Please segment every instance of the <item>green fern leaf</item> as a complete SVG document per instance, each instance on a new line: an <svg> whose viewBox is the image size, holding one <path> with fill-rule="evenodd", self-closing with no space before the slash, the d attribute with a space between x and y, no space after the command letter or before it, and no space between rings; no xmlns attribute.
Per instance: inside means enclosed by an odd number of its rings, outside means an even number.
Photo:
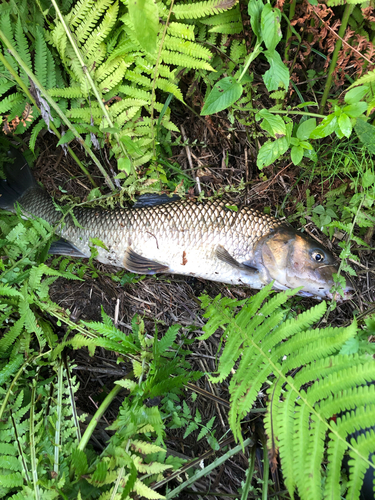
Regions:
<svg viewBox="0 0 375 500"><path fill-rule="evenodd" d="M210 0L194 3L186 3L182 4L174 5L173 9L173 13L177 19L197 19L204 16L217 14L222 12L231 8L237 4L238 0Z"/></svg>
<svg viewBox="0 0 375 500"><path fill-rule="evenodd" d="M11 81L5 78L0 78L0 97L4 94L11 88L15 85L14 82Z"/></svg>
<svg viewBox="0 0 375 500"><path fill-rule="evenodd" d="M211 16L205 19L201 19L199 23L210 26L218 26L228 24L232 22L236 22L241 21L241 16L238 4L235 8L231 9L216 15Z"/></svg>
<svg viewBox="0 0 375 500"><path fill-rule="evenodd" d="M161 50L161 57L164 62L168 64L190 68L195 69L205 69L209 71L214 71L211 65L205 61L196 58L188 55L170 51L165 49Z"/></svg>
<svg viewBox="0 0 375 500"><path fill-rule="evenodd" d="M159 77L156 81L156 87L164 91L164 92L173 94L176 98L182 102L184 102L182 93L178 86L174 84L167 80L160 78Z"/></svg>
<svg viewBox="0 0 375 500"><path fill-rule="evenodd" d="M118 89L119 91L120 92L130 97L135 99L139 99L147 101L149 104L151 101L151 92L135 87L133 87L126 85L120 85Z"/></svg>
<svg viewBox="0 0 375 500"><path fill-rule="evenodd" d="M185 54L194 58L198 58L203 59L208 61L213 58L212 54L209 49L202 46L197 43L189 41L166 35L164 42L164 48L169 50L176 51L182 54Z"/></svg>
<svg viewBox="0 0 375 500"><path fill-rule="evenodd" d="M75 31L75 35L78 42L82 44L93 31L97 23L103 14L112 4L114 0L100 0L93 3L90 8L86 13L85 17L81 17L81 22L75 21L75 25L79 25ZM73 24L73 22L70 23Z"/></svg>
<svg viewBox="0 0 375 500"><path fill-rule="evenodd" d="M16 45L13 34L13 27L10 20L9 12L8 12L0 16L0 28L3 32L7 38L12 44L14 46ZM19 70L18 65L13 57L9 53L7 50L4 52L4 56L17 75ZM13 79L12 75L10 74L8 70L4 68L4 75L1 75Z"/></svg>
<svg viewBox="0 0 375 500"><path fill-rule="evenodd" d="M69 23L71 27L73 27L81 23L85 18L91 11L93 6L96 2L96 0L78 0L75 5L69 17L70 19Z"/></svg>
<svg viewBox="0 0 375 500"><path fill-rule="evenodd" d="M168 25L167 32L168 34L175 37L182 38L188 40L194 41L195 39L194 30L194 26L192 25L184 24L182 23L172 22Z"/></svg>
<svg viewBox="0 0 375 500"><path fill-rule="evenodd" d="M16 92L16 93L10 95L2 99L0 103L0 114L4 114L5 113L11 109L14 109L15 106L21 102L23 106L24 100L24 96L20 93Z"/></svg>
<svg viewBox="0 0 375 500"><path fill-rule="evenodd" d="M230 23L218 26L214 26L214 27L209 29L209 33L219 33L228 35L231 34L238 34L242 32L243 28L242 21L239 21L234 23Z"/></svg>
<svg viewBox="0 0 375 500"><path fill-rule="evenodd" d="M151 89L152 87L152 83L150 79L142 75L131 70L127 70L125 75L126 79L131 81L141 86L147 87Z"/></svg>
<svg viewBox="0 0 375 500"><path fill-rule="evenodd" d="M123 80L125 74L128 66L125 62L122 61L117 69L100 83L99 88L100 90L104 92L108 92Z"/></svg>
<svg viewBox="0 0 375 500"><path fill-rule="evenodd" d="M118 0L110 7L105 14L102 22L94 31L90 32L90 35L87 39L84 47L87 59L94 54L98 47L100 45L110 32L116 21L119 8Z"/></svg>
<svg viewBox="0 0 375 500"><path fill-rule="evenodd" d="M44 39L42 30L38 27L36 32L35 49L35 73L38 80L43 87L47 87L47 48L46 43Z"/></svg>
<svg viewBox="0 0 375 500"><path fill-rule="evenodd" d="M15 34L17 51L19 55L29 68L32 68L31 61L31 57L28 43L22 28L21 22L20 18L18 18L16 26ZM27 74L20 68L20 76L23 81L29 86L29 80Z"/></svg>
<svg viewBox="0 0 375 500"><path fill-rule="evenodd" d="M84 97L81 91L80 87L76 86L77 87L56 88L52 88L48 89L48 94L52 97L60 97L64 98L73 99Z"/></svg>
<svg viewBox="0 0 375 500"><path fill-rule="evenodd" d="M56 69L55 62L51 53L48 47L47 48L47 80L46 89L50 89L51 88L56 87L56 83L57 79L56 74Z"/></svg>

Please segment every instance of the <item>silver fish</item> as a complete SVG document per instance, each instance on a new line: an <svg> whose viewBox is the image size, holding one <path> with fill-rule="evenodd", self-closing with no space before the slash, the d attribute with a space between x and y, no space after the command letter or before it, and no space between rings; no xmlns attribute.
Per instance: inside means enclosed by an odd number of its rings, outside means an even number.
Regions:
<svg viewBox="0 0 375 500"><path fill-rule="evenodd" d="M244 207L234 211L222 200L199 202L184 200L174 200L165 196L143 195L132 208L119 208L108 210L102 208L78 207L73 209L74 216L68 215L56 232L64 239L52 244L51 253L83 257L90 257L91 237L101 240L106 248L98 247L98 261L125 268L131 272L144 274L175 273L236 285L246 285L258 290L274 280L274 289L281 290L303 287L300 295L321 298L333 298L330 290L334 284L332 275L338 271L338 265L332 253L312 239L288 226L275 218L248 207ZM17 151L16 163L5 168L7 179L0 184L0 208L14 210L15 202L19 203L25 216L43 218L52 225L58 224L62 216L50 196L37 185L26 162ZM344 291L344 301L352 296L352 288L348 283ZM79 225L74 224L74 217Z"/></svg>

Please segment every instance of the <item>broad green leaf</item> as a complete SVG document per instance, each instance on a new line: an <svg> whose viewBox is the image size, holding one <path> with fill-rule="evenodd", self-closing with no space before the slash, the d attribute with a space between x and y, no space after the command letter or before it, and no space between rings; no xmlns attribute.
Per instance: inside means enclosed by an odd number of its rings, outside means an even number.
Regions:
<svg viewBox="0 0 375 500"><path fill-rule="evenodd" d="M313 131L316 127L316 118L312 118L302 122L299 126L296 134L297 136L300 140L304 140L308 139Z"/></svg>
<svg viewBox="0 0 375 500"><path fill-rule="evenodd" d="M300 146L293 146L291 149L291 159L294 165L298 165L301 161L303 157L304 153L304 148Z"/></svg>
<svg viewBox="0 0 375 500"><path fill-rule="evenodd" d="M358 119L354 128L356 133L363 144L367 146L367 147L371 153L375 154L375 127L369 123L362 119Z"/></svg>
<svg viewBox="0 0 375 500"><path fill-rule="evenodd" d="M312 146L310 150L306 149L304 149L304 157L305 157L314 162L316 162L318 161L318 157L316 152Z"/></svg>
<svg viewBox="0 0 375 500"><path fill-rule="evenodd" d="M351 121L349 117L346 113L342 113L338 118L338 122L341 132L348 138L350 137L352 130L352 125Z"/></svg>
<svg viewBox="0 0 375 500"><path fill-rule="evenodd" d="M368 93L369 89L370 88L366 85L356 87L348 91L345 96L344 99L347 104L354 104L358 102Z"/></svg>
<svg viewBox="0 0 375 500"><path fill-rule="evenodd" d="M241 97L243 89L242 85L237 82L233 77L226 77L216 83L212 90L208 96L204 105L201 112L201 115L208 115L216 113L223 110L227 108L235 102Z"/></svg>
<svg viewBox="0 0 375 500"><path fill-rule="evenodd" d="M315 207L314 206L313 213L319 214L317 215L321 215L325 213L325 208L321 205L319 205Z"/></svg>
<svg viewBox="0 0 375 500"><path fill-rule="evenodd" d="M271 113L267 109L262 109L257 115L256 119L263 118L263 120L260 125L265 130L271 135L276 138L279 138L276 136L286 136L286 128L285 123L281 116Z"/></svg>
<svg viewBox="0 0 375 500"><path fill-rule="evenodd" d="M289 70L282 61L279 53L274 50L272 51L268 50L264 53L267 59L267 60L270 65L270 69L263 75L263 79L268 91L277 90L282 85L286 90L289 85Z"/></svg>
<svg viewBox="0 0 375 500"><path fill-rule="evenodd" d="M137 41L145 51L151 54L155 54L157 49L157 37L159 29L159 22L158 9L154 1L155 0L129 0L128 5L130 19L133 25L134 29L133 33L137 40Z"/></svg>
<svg viewBox="0 0 375 500"><path fill-rule="evenodd" d="M260 24L261 14L264 7L263 1L261 0L250 0L248 4L248 13L250 17L250 21L253 33L255 34L257 38L261 38L261 29Z"/></svg>
<svg viewBox="0 0 375 500"><path fill-rule="evenodd" d="M363 102L356 102L358 103L348 105L343 107L342 110L345 113L350 117L358 117L362 114L366 112L367 108L367 103Z"/></svg>
<svg viewBox="0 0 375 500"><path fill-rule="evenodd" d="M289 144L286 138L281 138L274 141L269 141L264 144L260 149L258 154L257 163L258 168L262 169L263 167L271 165L271 164L288 150Z"/></svg>
<svg viewBox="0 0 375 500"><path fill-rule="evenodd" d="M373 172L369 170L366 170L362 177L362 186L366 188L371 186L375 184L375 176Z"/></svg>
<svg viewBox="0 0 375 500"><path fill-rule="evenodd" d="M118 158L117 162L118 170L123 171L125 171L126 174L129 175L131 171L131 163L129 159L127 158Z"/></svg>
<svg viewBox="0 0 375 500"><path fill-rule="evenodd" d="M337 117L333 114L331 114L326 117L323 120L319 126L315 128L315 130L310 134L310 138L313 139L323 138L328 136L329 135L334 132L337 126Z"/></svg>
<svg viewBox="0 0 375 500"><path fill-rule="evenodd" d="M280 20L281 14L278 8L273 9L270 3L267 3L263 9L261 15L261 32L263 40L267 48L271 51L275 49L280 40L282 36L280 25Z"/></svg>

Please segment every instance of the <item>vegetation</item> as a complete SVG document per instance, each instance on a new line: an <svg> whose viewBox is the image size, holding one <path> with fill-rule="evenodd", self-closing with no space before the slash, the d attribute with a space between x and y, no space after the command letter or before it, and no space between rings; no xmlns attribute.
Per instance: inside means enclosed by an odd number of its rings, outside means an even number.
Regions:
<svg viewBox="0 0 375 500"><path fill-rule="evenodd" d="M167 325L135 315L125 334L103 309L101 321L77 319L50 298L50 289L58 278L80 281L101 275L92 263L57 258L46 264L54 230L44 220L23 220L19 209L15 214L2 213L0 221L0 444L0 498L25 499L80 498L84 499L173 498L243 451L248 464L238 498L280 494L276 473L280 464L284 494L303 498L359 498L366 469L373 468L375 414L373 353L374 321L370 302L357 302L344 319L335 313L336 303L312 305L295 297L296 290L273 295L269 286L244 300L206 294L199 297L205 323L197 342L219 337L216 372L193 367L191 334L197 325ZM86 200L108 206L147 191L183 192L194 189L194 178L171 159L175 151L192 145L180 138L181 116L196 114L225 141L234 130L245 129L250 144L258 144L254 166L258 183L272 184L292 164L294 183L275 209L303 227L315 225L325 236L339 242L341 263L335 287L340 292L344 271L355 277L371 270L371 263L361 264L361 257L372 250L375 194L374 147L374 11L364 3L298 1L263 4L263 0L179 2L171 0L39 0L35 2L20 1L0 4L0 109L2 120L0 161L4 164L9 143L21 146L30 162L39 156L43 133L75 161L91 189ZM76 400L80 390L73 357L80 348L93 355L100 349L128 368L106 393L92 416L78 410ZM228 435L218 435L217 415L208 418L193 404L202 390L197 383L204 376L211 388L228 383L230 400ZM201 460L171 454L167 439L178 431L182 442L192 436L208 448L202 468L192 471ZM257 435L246 431L250 412L264 416L259 440L263 449L263 475L256 459ZM248 178L221 187L215 194L209 185L200 195L233 193L233 205L250 188ZM108 407L116 408L101 449L92 440ZM110 279L124 286L144 279L121 271ZM300 198L292 189L303 181L308 185ZM217 403L220 398L211 391L203 394ZM82 147L87 159L77 152L76 143Z"/></svg>

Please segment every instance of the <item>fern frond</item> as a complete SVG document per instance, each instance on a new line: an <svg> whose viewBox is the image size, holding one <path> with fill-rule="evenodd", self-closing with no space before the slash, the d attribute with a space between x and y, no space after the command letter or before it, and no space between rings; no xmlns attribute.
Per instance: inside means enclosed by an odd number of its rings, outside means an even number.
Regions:
<svg viewBox="0 0 375 500"><path fill-rule="evenodd" d="M78 0L70 14L69 19L69 26L73 27L82 22L82 21L88 14L92 9L93 4L95 4L96 0Z"/></svg>
<svg viewBox="0 0 375 500"><path fill-rule="evenodd" d="M173 94L176 98L182 102L184 102L182 93L178 86L174 84L167 80L160 78L159 77L156 81L156 87L164 91L164 92Z"/></svg>
<svg viewBox="0 0 375 500"><path fill-rule="evenodd" d="M195 69L205 69L209 71L214 71L211 65L205 61L196 58L188 55L170 51L165 49L161 50L161 58L164 62L168 64L190 68Z"/></svg>
<svg viewBox="0 0 375 500"><path fill-rule="evenodd" d="M47 87L47 47L46 43L44 39L42 30L38 27L36 32L35 49L35 70L36 76L43 87Z"/></svg>
<svg viewBox="0 0 375 500"><path fill-rule="evenodd" d="M141 106L135 106L127 109L118 115L115 120L117 124L121 126L125 123L134 118L141 109Z"/></svg>
<svg viewBox="0 0 375 500"><path fill-rule="evenodd" d="M182 54L185 54L194 58L198 58L203 59L208 61L212 59L212 54L209 49L206 48L197 43L166 35L164 41L164 48L169 50L176 51Z"/></svg>
<svg viewBox="0 0 375 500"><path fill-rule="evenodd" d="M177 19L197 19L208 15L212 15L217 14L230 9L237 4L238 0L209 0L195 3L189 3L174 5L173 9L173 13Z"/></svg>
<svg viewBox="0 0 375 500"><path fill-rule="evenodd" d="M213 27L209 29L209 33L218 33L227 35L234 34L238 34L242 32L243 28L242 21L237 21L239 22L235 22ZM225 47L225 41L221 44Z"/></svg>
<svg viewBox="0 0 375 500"><path fill-rule="evenodd" d="M233 22L237 22L241 20L241 16L239 7L237 4L236 7L230 10L221 13L216 15L211 16L205 19L201 19L199 23L210 26L218 26L227 24Z"/></svg>
<svg viewBox="0 0 375 500"><path fill-rule="evenodd" d="M106 10L113 4L113 0L101 0L94 2L89 11L86 11L86 14L84 18L81 18L81 22L75 22L75 25L78 25L74 32L77 40L81 45L93 31L94 28L101 17ZM73 25L73 19L71 23Z"/></svg>
<svg viewBox="0 0 375 500"><path fill-rule="evenodd" d="M56 87L57 76L56 75L56 69L55 62L51 53L48 47L47 48L47 78L46 89L49 89L53 87Z"/></svg>
<svg viewBox="0 0 375 500"><path fill-rule="evenodd" d="M24 97L21 93L17 92L15 93L10 95L2 99L0 103L0 114L3 114L12 109L18 104L20 103L24 104Z"/></svg>
<svg viewBox="0 0 375 500"><path fill-rule="evenodd" d="M108 92L112 89L119 83L122 81L127 70L128 65L124 62L122 61L116 70L104 79L99 85L99 89L104 92Z"/></svg>
<svg viewBox="0 0 375 500"><path fill-rule="evenodd" d="M84 97L79 86L73 86L71 87L59 88L52 88L48 89L48 94L52 97L60 97L64 98L73 99Z"/></svg>
<svg viewBox="0 0 375 500"><path fill-rule="evenodd" d="M143 86L151 89L152 87L152 83L150 79L136 72L128 69L125 75L126 79L141 86Z"/></svg>
<svg viewBox="0 0 375 500"><path fill-rule="evenodd" d="M0 78L0 97L4 94L12 87L16 84L15 83L5 78Z"/></svg>
<svg viewBox="0 0 375 500"><path fill-rule="evenodd" d="M28 43L22 27L20 18L18 18L15 31L15 35L17 51L21 58L26 64L30 68L32 68L30 51ZM23 81L29 86L29 80L27 74L20 68L20 76Z"/></svg>
<svg viewBox="0 0 375 500"><path fill-rule="evenodd" d="M84 50L86 54L86 57L90 57L96 50L97 48L104 40L110 32L116 21L119 8L118 0L114 4L109 7L105 14L102 22L94 31L90 32L90 35L87 39L84 46Z"/></svg>
<svg viewBox="0 0 375 500"><path fill-rule="evenodd" d="M172 36L181 38L193 41L195 40L194 27L193 25L183 24L184 23L170 22L167 29L167 34L171 35Z"/></svg>

